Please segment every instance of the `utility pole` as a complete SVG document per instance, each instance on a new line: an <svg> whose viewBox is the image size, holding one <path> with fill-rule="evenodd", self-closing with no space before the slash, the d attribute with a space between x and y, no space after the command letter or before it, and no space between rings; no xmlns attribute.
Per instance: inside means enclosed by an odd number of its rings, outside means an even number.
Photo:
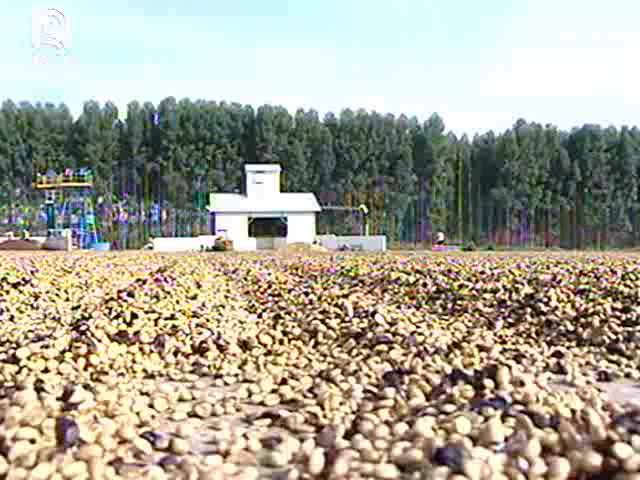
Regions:
<svg viewBox="0 0 640 480"><path fill-rule="evenodd" d="M362 222L360 228L361 235L363 234L368 236L369 232L368 215L369 211L366 205L362 204L357 207L335 206L322 206L321 208L324 210L345 211L356 212L360 212L362 216Z"/></svg>

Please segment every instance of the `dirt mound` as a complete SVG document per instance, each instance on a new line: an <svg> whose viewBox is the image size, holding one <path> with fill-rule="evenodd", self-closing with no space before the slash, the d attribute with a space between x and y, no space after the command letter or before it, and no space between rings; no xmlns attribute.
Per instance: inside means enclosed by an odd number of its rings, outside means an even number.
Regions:
<svg viewBox="0 0 640 480"><path fill-rule="evenodd" d="M5 251L20 251L41 250L43 246L38 242L31 240L7 240L0 243L0 250Z"/></svg>

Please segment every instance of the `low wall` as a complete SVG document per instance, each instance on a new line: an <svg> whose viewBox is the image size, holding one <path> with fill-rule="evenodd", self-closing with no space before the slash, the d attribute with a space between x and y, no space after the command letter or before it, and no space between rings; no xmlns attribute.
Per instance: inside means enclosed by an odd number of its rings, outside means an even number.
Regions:
<svg viewBox="0 0 640 480"><path fill-rule="evenodd" d="M323 235L316 237L322 246L330 250L336 250L345 245L354 248L360 248L365 251L386 251L386 236L345 236ZM200 251L202 246L211 247L214 245L216 236L209 236L189 237L158 237L153 239L153 250L160 252L177 252ZM283 238L270 238L266 239L246 238L241 239L234 239L232 248L236 251L255 251L260 248L270 248L281 249L286 247L287 243L287 239Z"/></svg>
<svg viewBox="0 0 640 480"><path fill-rule="evenodd" d="M238 252L255 251L257 250L256 238L243 238L239 239L233 239L233 250Z"/></svg>
<svg viewBox="0 0 640 480"><path fill-rule="evenodd" d="M283 237L255 237L256 247L258 250L262 250L283 249L287 247L288 242L287 238ZM254 237L250 237L253 239Z"/></svg>
<svg viewBox="0 0 640 480"><path fill-rule="evenodd" d="M347 246L353 248L360 248L365 251L386 251L386 236L346 236L326 235L316 236L316 238L322 246L331 250L336 250L343 246Z"/></svg>
<svg viewBox="0 0 640 480"><path fill-rule="evenodd" d="M44 236L31 236L30 235L29 240L35 241L40 243L44 243L48 237ZM22 236L15 236L11 237L7 236L0 236L0 243L11 239L12 240L20 240Z"/></svg>
<svg viewBox="0 0 640 480"><path fill-rule="evenodd" d="M72 251L72 241L70 237L50 237L46 239L43 245L43 249L62 251Z"/></svg>
<svg viewBox="0 0 640 480"><path fill-rule="evenodd" d="M276 237L273 239L273 243L274 249L279 250L284 249L287 247L288 243L287 238L283 237Z"/></svg>
<svg viewBox="0 0 640 480"><path fill-rule="evenodd" d="M215 240L215 236L200 236L198 237L157 237L152 240L153 248L154 251L163 252L177 252L200 251L202 246L207 247L213 247Z"/></svg>
<svg viewBox="0 0 640 480"><path fill-rule="evenodd" d="M322 246L330 250L336 250L338 247L338 237L335 235L317 235L316 239Z"/></svg>
<svg viewBox="0 0 640 480"><path fill-rule="evenodd" d="M195 237L160 237L154 238L152 242L153 246L153 251L162 252L181 252L200 251L202 246L207 247L214 247L216 236L208 235ZM233 249L236 251L256 251L256 238L246 238L244 239L235 239L233 242Z"/></svg>

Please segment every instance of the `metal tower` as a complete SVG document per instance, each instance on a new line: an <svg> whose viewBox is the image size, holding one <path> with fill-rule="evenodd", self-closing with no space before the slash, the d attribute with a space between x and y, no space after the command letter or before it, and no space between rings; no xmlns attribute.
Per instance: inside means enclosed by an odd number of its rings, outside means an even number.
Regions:
<svg viewBox="0 0 640 480"><path fill-rule="evenodd" d="M62 175L50 170L45 174L38 174L34 187L45 192L45 201L48 237L60 235L63 230L67 229L71 231L73 242L78 249L88 249L98 241L95 212L92 199L93 191L93 177L90 170L83 168L76 170L67 169Z"/></svg>

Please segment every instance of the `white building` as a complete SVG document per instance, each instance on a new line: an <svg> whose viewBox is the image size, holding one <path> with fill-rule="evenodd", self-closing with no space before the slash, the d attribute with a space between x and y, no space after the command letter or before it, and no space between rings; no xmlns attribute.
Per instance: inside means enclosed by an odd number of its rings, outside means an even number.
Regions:
<svg viewBox="0 0 640 480"><path fill-rule="evenodd" d="M245 164L246 188L244 194L215 193L210 195L210 203L208 209L211 215L211 229L213 235L222 235L233 242L235 250L250 251L259 249L280 248L292 243L312 243L316 235L316 214L322 210L313 193L281 193L280 188L280 166L276 164Z"/></svg>

